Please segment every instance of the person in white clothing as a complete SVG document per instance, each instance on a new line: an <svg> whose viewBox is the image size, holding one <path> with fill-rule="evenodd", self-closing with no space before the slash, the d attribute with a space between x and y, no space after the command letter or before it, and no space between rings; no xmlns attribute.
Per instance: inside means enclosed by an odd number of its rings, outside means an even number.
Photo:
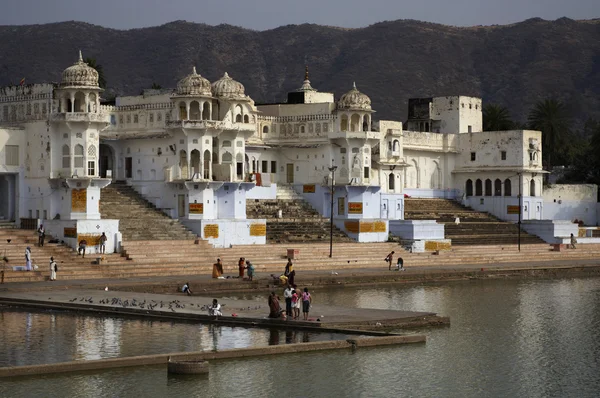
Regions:
<svg viewBox="0 0 600 398"><path fill-rule="evenodd" d="M213 299L213 301L212 305L209 309L208 311L210 316L222 316L222 312L220 311L221 305L219 304L217 299Z"/></svg>
<svg viewBox="0 0 600 398"><path fill-rule="evenodd" d="M50 270L51 274L50 275L50 279L51 281L55 281L56 280L57 264L52 256L50 259Z"/></svg>
<svg viewBox="0 0 600 398"><path fill-rule="evenodd" d="M31 248L27 246L25 254L26 262L26 271L31 271L33 270L32 266L31 257Z"/></svg>

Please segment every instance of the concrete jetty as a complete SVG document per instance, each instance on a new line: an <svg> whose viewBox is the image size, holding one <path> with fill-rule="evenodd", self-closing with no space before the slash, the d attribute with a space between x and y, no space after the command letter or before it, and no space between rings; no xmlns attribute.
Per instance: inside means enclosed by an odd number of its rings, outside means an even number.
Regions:
<svg viewBox="0 0 600 398"><path fill-rule="evenodd" d="M267 294L262 301L227 299L218 299L222 306L223 316L217 317L208 315L207 307L212 303L212 296L192 296L116 291L108 291L93 289L69 289L46 291L12 291L0 292L0 305L46 309L69 310L99 314L112 314L148 317L174 320L206 322L234 326L253 326L287 328L345 333L370 334L369 332L394 328L405 328L417 326L448 325L450 320L434 313L426 312L348 308L316 303L312 306L309 321L273 319L268 318L269 309L267 303Z"/></svg>

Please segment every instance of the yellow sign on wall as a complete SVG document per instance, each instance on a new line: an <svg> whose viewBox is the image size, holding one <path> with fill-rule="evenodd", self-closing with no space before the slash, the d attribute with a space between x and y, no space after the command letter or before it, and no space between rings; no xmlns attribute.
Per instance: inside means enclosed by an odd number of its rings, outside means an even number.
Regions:
<svg viewBox="0 0 600 398"><path fill-rule="evenodd" d="M71 212L80 212L85 213L87 210L87 194L86 189L72 189L71 208Z"/></svg>
<svg viewBox="0 0 600 398"><path fill-rule="evenodd" d="M250 236L266 236L266 224L263 224L255 223L250 225Z"/></svg>
<svg viewBox="0 0 600 398"><path fill-rule="evenodd" d="M303 185L303 193L315 193L315 189L316 189L314 184L309 184L311 185Z"/></svg>
<svg viewBox="0 0 600 398"><path fill-rule="evenodd" d="M77 238L77 228L75 227L69 228L71 227L66 227L64 228L64 232L63 234L65 238Z"/></svg>
<svg viewBox="0 0 600 398"><path fill-rule="evenodd" d="M203 214L203 203L190 203L189 206L189 214Z"/></svg>
<svg viewBox="0 0 600 398"><path fill-rule="evenodd" d="M360 225L359 229L361 233L369 233L374 231L374 226L372 222L361 222Z"/></svg>
<svg viewBox="0 0 600 398"><path fill-rule="evenodd" d="M87 242L87 246L98 246L100 243L100 239L101 235L99 234L81 234L77 236L77 240L78 244L81 240L85 240Z"/></svg>
<svg viewBox="0 0 600 398"><path fill-rule="evenodd" d="M359 221L345 221L344 225L346 230L351 233L359 233L360 224Z"/></svg>
<svg viewBox="0 0 600 398"><path fill-rule="evenodd" d="M383 221L375 221L374 224L373 232L383 232L383 233L387 232L387 227L385 222Z"/></svg>
<svg viewBox="0 0 600 398"><path fill-rule="evenodd" d="M219 225L217 224L208 224L204 226L204 237L207 238L218 238L219 236Z"/></svg>
<svg viewBox="0 0 600 398"><path fill-rule="evenodd" d="M363 212L363 203L361 202L349 202L348 205L348 214L362 214Z"/></svg>
<svg viewBox="0 0 600 398"><path fill-rule="evenodd" d="M451 243L449 242L429 241L425 241L425 250L427 251L446 250L450 250L451 248Z"/></svg>
<svg viewBox="0 0 600 398"><path fill-rule="evenodd" d="M520 206L518 205L507 205L507 214L519 214L520 212Z"/></svg>

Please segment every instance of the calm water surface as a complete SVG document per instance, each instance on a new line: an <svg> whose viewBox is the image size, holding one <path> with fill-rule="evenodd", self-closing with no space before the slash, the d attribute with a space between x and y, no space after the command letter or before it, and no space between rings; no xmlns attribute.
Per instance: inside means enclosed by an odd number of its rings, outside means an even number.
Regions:
<svg viewBox="0 0 600 398"><path fill-rule="evenodd" d="M369 308L433 311L451 317L452 327L426 330L428 341L426 345L365 349L277 356L240 360L212 361L209 377L169 377L164 367L131 368L100 372L0 380L0 396L21 397L43 396L96 397L146 396L153 397L392 397L598 397L600 390L600 278L539 281L479 281L433 286L390 287L315 291L312 297L318 302ZM141 322L129 332L119 334L121 342L104 343L114 329L102 326L104 321L92 317L93 323L83 329L89 333L82 337L58 331L49 334L60 338L51 349L52 340L30 345L26 351L0 346L0 362L28 361L32 354L45 358L59 358L61 347L73 347L73 341L89 342L98 347L96 355L102 355L105 346L121 346L116 355L137 355L126 347L136 341L149 341L158 323ZM146 353L180 350L212 349L215 332L221 336L221 347L227 346L224 341L238 341L238 333L249 333L247 329L208 328L185 324L168 324L168 331L162 333L178 343L166 349L161 344L141 345ZM6 332L6 311L0 321L0 333ZM263 336L254 338L266 345L269 341L269 330ZM285 331L278 338L285 341ZM250 345L256 340L246 337Z"/></svg>

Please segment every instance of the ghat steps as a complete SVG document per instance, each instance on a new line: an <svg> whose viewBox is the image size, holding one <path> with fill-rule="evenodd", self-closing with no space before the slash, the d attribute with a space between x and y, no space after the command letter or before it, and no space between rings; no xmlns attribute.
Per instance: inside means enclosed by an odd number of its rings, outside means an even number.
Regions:
<svg viewBox="0 0 600 398"><path fill-rule="evenodd" d="M335 271L341 273L360 268L387 270L387 265L383 259L391 251L401 252L406 266L437 267L471 264L483 264L498 265L502 263L529 263L534 259L538 261L592 259L600 257L600 245L580 245L577 250L553 252L548 244L524 244L519 253L514 245L507 246L499 245L455 246L450 252L442 252L439 256L428 253L404 253L397 243L356 243L351 242L335 243L333 247L334 258L328 258L329 243L296 243L292 245L277 244L236 246L225 249L213 248L204 240L195 245L193 240L147 241L130 241L125 243L123 256L109 253L101 265L93 264L96 255L78 256L74 250L60 245L48 244L42 248L35 246L37 239L34 231L20 230L0 230L0 252L6 251L10 261L9 266L24 265L25 246L31 246L33 261L40 267L38 271L31 272L6 270L6 282L40 281L47 280L49 276L48 261L50 256L54 256L59 265L58 279L65 280L175 276L210 274L217 256L223 259L225 275L237 275L237 259L245 257L253 262L259 277L274 273L280 275L286 262L286 248L299 249L299 258L294 260L298 280L301 284L303 270ZM12 240L10 244L5 241L9 236Z"/></svg>
<svg viewBox="0 0 600 398"><path fill-rule="evenodd" d="M517 244L519 230L516 224L499 220L487 213L481 212L465 207L454 201L443 199L428 199L406 198L405 203L405 220L434 220L444 224L446 238L452 239L452 245L504 245ZM541 239L536 236L528 234L521 230L521 244L527 244L544 243ZM455 225L455 220L458 216L460 223Z"/></svg>
<svg viewBox="0 0 600 398"><path fill-rule="evenodd" d="M284 185L278 185L276 199L253 199L247 200L246 207L247 218L252 219L262 218L267 220L267 241L271 243L316 242L329 241L330 235L330 223L329 218L324 218L314 209L297 193L291 187ZM334 242L352 242L341 230L334 226L333 233ZM280 210L283 218L277 218Z"/></svg>
<svg viewBox="0 0 600 398"><path fill-rule="evenodd" d="M115 182L102 190L100 205L100 211L104 219L119 219L119 229L122 234L124 242L136 240L169 240L196 239L195 235L176 220L171 219L146 200L131 187L122 182Z"/></svg>

